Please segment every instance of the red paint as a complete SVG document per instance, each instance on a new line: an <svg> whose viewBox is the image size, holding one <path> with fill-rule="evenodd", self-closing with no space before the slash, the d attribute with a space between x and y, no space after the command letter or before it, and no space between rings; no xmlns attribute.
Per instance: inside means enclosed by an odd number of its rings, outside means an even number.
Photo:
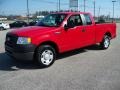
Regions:
<svg viewBox="0 0 120 90"><path fill-rule="evenodd" d="M105 34L106 33L110 33L113 39L114 38L116 37L116 24L114 23L99 24L95 24L93 17L92 18L91 14L87 13L75 12L63 12L63 14L68 14L68 15L64 21L65 23L69 17L74 14L89 14L92 20L92 25L76 26L78 27L71 28L67 30L64 30L63 23L62 24L60 27L43 27L37 26L22 28L18 29L14 31L11 32L19 36L24 37L30 37L32 40L32 44L37 45L35 46L39 46L42 43L48 41L50 41L54 43L58 46L59 50L60 53L71 50L83 47L90 45L91 45L101 42ZM84 32L82 32L83 29L87 30Z"/></svg>

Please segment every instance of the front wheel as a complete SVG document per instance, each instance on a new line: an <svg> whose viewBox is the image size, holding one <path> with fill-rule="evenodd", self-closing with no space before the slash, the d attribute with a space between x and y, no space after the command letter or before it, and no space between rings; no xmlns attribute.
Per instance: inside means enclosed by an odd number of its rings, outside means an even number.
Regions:
<svg viewBox="0 0 120 90"><path fill-rule="evenodd" d="M101 49L108 49L110 45L110 37L107 35L105 35L101 43L100 44Z"/></svg>
<svg viewBox="0 0 120 90"><path fill-rule="evenodd" d="M55 50L52 46L48 45L43 45L39 47L36 52L36 59L39 65L45 67L49 67L50 66L55 62L56 54Z"/></svg>

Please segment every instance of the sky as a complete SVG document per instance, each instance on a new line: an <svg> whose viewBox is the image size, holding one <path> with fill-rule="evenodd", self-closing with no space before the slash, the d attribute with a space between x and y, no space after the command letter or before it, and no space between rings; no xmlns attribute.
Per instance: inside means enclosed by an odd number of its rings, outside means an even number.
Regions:
<svg viewBox="0 0 120 90"><path fill-rule="evenodd" d="M17 15L15 14L20 15L18 14L22 15L26 15L26 1L28 0L0 0L0 16L1 14L4 15ZM50 10L48 11L53 10L57 10L58 8L57 9L58 3L57 5L58 0L29 0L29 3L30 13L34 13L35 11ZM113 9L113 5L112 0L96 0L94 1L96 1L96 15L106 15L110 14L111 18L112 17ZM86 0L86 10L87 12L91 12L93 14L94 11L93 6L93 2L94 0L88 0ZM120 0L116 0L118 1L115 4L115 17L120 17ZM64 10L68 10L69 8L69 0L61 0L61 9ZM84 5L83 1L85 0L79 0L79 10L82 11L84 10L83 3Z"/></svg>

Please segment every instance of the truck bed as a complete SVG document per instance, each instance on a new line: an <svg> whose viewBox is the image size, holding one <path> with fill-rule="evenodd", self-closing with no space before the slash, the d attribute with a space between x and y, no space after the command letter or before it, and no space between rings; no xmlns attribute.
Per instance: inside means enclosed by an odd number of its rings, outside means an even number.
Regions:
<svg viewBox="0 0 120 90"><path fill-rule="evenodd" d="M100 36L102 36L106 33L109 32L113 34L111 34L111 38L117 37L116 36L116 24L111 22L103 22L105 23L101 22L96 24L95 23L96 36L96 42L101 42L102 41L102 37Z"/></svg>

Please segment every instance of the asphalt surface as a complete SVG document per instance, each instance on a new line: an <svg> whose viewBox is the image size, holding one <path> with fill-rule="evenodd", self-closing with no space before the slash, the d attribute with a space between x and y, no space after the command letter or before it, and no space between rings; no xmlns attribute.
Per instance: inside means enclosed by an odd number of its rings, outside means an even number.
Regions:
<svg viewBox="0 0 120 90"><path fill-rule="evenodd" d="M117 30L117 34L118 34L117 38L111 41L111 45L109 49L107 50L99 50L98 46L93 46L89 47L75 51L69 52L61 55L58 60L54 63L54 65L48 68L41 68L37 66L31 62L24 62L16 61L7 56L4 52L4 44L5 36L6 32L11 30L4 31L0 31L0 90L120 90L120 25L119 23Z"/></svg>

